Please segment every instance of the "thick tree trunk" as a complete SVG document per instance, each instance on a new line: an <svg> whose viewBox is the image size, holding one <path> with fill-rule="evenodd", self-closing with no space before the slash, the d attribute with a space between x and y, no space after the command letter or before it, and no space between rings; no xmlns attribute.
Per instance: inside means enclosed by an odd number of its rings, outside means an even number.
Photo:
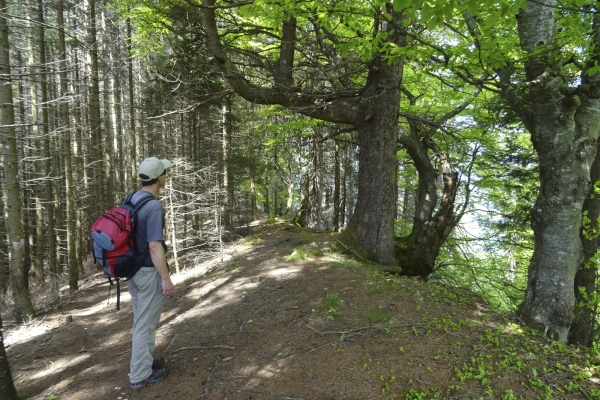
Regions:
<svg viewBox="0 0 600 400"><path fill-rule="evenodd" d="M595 156L600 122L597 83L590 86L589 96L577 96L564 90L567 86L556 60L561 57L554 53L556 28L554 16L556 0L543 0L538 2L528 2L518 15L519 35L522 48L530 54L548 48L548 52L530 58L525 64L527 80L532 83L526 96L529 106L526 113L519 110L525 124L531 135L531 140L538 155L540 174L540 191L532 210L531 225L534 232L535 244L534 252L529 265L527 290L520 314L529 325L543 329L561 341L567 341L569 328L574 318L574 276L583 259L580 233L582 205L588 193L590 181L589 168Z"/></svg>
<svg viewBox="0 0 600 400"><path fill-rule="evenodd" d="M394 228L394 212L396 205L396 149L397 121L396 117L399 104L398 90L382 90L379 110L374 110L373 120L368 124L358 127L360 142L358 181L358 194L354 213L350 220L347 230L351 235L367 252L368 258L386 266L394 266L398 264L395 253ZM398 87L390 83L387 87ZM397 273L400 269L392 268Z"/></svg>
<svg viewBox="0 0 600 400"><path fill-rule="evenodd" d="M419 136L415 125L411 124L410 131L401 133L398 138L398 142L405 148L413 161L418 173L418 185L413 223L411 233L406 237L398 239L397 255L403 275L427 277L434 271L436 261L441 248L451 232L458 223L460 218L455 212L454 208L459 182L457 173L452 170L448 156L430 139L424 139L431 136L433 132L425 133L424 138ZM431 162L429 154L431 148L436 155L440 163L440 171L436 170ZM438 185L442 187L441 199L438 206ZM442 181L440 185L438 178Z"/></svg>
<svg viewBox="0 0 600 400"><path fill-rule="evenodd" d="M424 207L417 207L416 213L411 234L406 239L399 242L398 251L398 257L403 275L427 277L434 271L437 258L441 249L447 238L459 221L458 217L454 211L455 199L458 187L458 173L454 172L443 173L443 193L440 205L435 215L430 215L424 219ZM423 175L419 174L419 179Z"/></svg>
<svg viewBox="0 0 600 400"><path fill-rule="evenodd" d="M8 397L2 397L8 400L17 400L17 394L12 377L9 364L7 355L5 349L3 339L2 320L0 315L0 393L4 393L3 394Z"/></svg>

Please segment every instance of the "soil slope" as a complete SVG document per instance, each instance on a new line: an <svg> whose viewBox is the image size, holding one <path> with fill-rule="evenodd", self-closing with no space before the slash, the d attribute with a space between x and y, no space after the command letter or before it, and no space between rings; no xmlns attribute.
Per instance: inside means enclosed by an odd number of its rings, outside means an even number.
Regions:
<svg viewBox="0 0 600 400"><path fill-rule="evenodd" d="M35 399L261 399L447 399L600 399L596 358L532 334L514 322L493 312L474 294L437 284L383 275L377 269L341 253L342 248L332 233L303 230L283 224L252 227L250 235L228 246L223 257L185 268L175 277L176 291L166 302L158 331L156 354L165 356L170 373L164 381L138 390L130 390L128 376L132 314L126 285L121 295L122 309L116 312L114 290L107 306L107 281L98 273L78 292L62 297L60 301L25 327L8 326L4 333L10 363L18 391L23 397ZM2 318L11 319L6 306Z"/></svg>

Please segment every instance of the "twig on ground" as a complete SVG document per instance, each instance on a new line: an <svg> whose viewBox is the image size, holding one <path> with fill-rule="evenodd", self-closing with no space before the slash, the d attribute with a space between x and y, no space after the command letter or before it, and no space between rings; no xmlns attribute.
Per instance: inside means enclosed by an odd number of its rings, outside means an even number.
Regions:
<svg viewBox="0 0 600 400"><path fill-rule="evenodd" d="M300 318L296 319L295 319L290 322L285 328L282 328L280 332L281 332L286 329L288 328L294 323L298 321L303 319L303 317Z"/></svg>
<svg viewBox="0 0 600 400"><path fill-rule="evenodd" d="M343 248L350 252L351 252L355 255L360 259L367 262L369 260L367 260L358 254L355 250L351 249L345 245L339 240L336 239L336 242L340 244Z"/></svg>
<svg viewBox="0 0 600 400"><path fill-rule="evenodd" d="M207 399L210 394L210 392L213 381L216 374L217 369L221 360L220 355L215 362L213 369L206 379L205 389L205 393L204 394Z"/></svg>
<svg viewBox="0 0 600 400"><path fill-rule="evenodd" d="M591 400L591 398L586 392L583 388L579 387L579 391L587 398L585 399Z"/></svg>
<svg viewBox="0 0 600 400"><path fill-rule="evenodd" d="M378 325L369 326L352 329L351 329L344 331L329 331L321 332L312 327L308 324L307 325L308 327L315 332L322 335L325 334L344 334L357 331L369 329L375 329L381 327Z"/></svg>
<svg viewBox="0 0 600 400"><path fill-rule="evenodd" d="M179 333L176 333L171 340L168 346L167 347L167 352L168 350L173 344L176 339L179 335Z"/></svg>
<svg viewBox="0 0 600 400"><path fill-rule="evenodd" d="M213 346L207 346L209 347L197 346L185 347L174 350L169 353L175 353L180 351L189 350L196 350L213 349L222 348L226 349L235 350L235 347L223 345L217 345Z"/></svg>

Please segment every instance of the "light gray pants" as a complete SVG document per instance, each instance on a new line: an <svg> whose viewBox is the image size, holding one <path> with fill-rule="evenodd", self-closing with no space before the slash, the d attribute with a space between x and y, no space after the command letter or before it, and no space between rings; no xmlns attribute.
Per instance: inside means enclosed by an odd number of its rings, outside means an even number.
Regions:
<svg viewBox="0 0 600 400"><path fill-rule="evenodd" d="M142 267L127 283L132 302L133 314L134 318L132 332L132 348L129 379L131 383L137 383L149 377L152 372L153 352L155 348L155 334L159 322L164 300L160 275L154 267Z"/></svg>

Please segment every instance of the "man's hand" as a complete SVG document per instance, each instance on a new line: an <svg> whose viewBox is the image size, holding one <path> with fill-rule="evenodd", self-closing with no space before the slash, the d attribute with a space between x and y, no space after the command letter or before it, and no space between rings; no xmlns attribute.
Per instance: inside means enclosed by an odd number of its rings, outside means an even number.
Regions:
<svg viewBox="0 0 600 400"><path fill-rule="evenodd" d="M168 296L172 294L174 290L174 285L171 280L169 275L168 277L167 275L166 279L161 279L162 283L162 287L163 295Z"/></svg>
<svg viewBox="0 0 600 400"><path fill-rule="evenodd" d="M158 241L149 242L149 249L152 261L158 273L161 277L162 289L164 295L168 296L172 294L174 289L174 285L171 280L169 273L162 243Z"/></svg>

